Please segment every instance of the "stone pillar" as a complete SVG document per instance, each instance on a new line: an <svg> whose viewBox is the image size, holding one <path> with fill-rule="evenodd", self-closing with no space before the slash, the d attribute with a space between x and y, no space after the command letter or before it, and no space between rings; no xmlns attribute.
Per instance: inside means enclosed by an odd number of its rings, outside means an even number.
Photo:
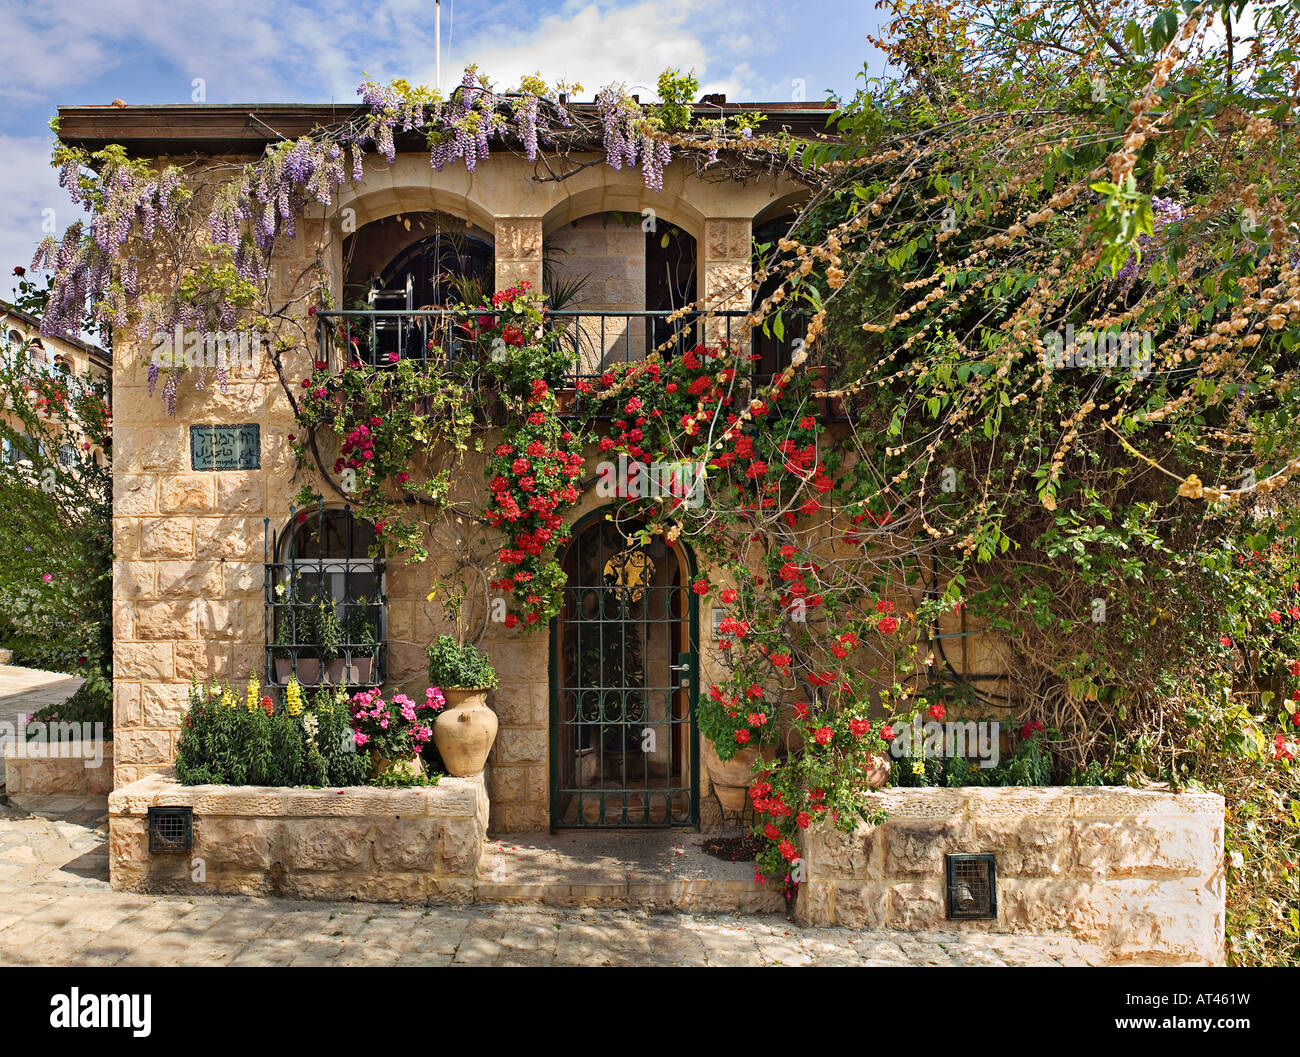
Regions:
<svg viewBox="0 0 1300 1057"><path fill-rule="evenodd" d="M542 257L543 233L541 217L496 217L494 231L495 269L496 289L501 289L518 284L521 280L529 280L539 291L542 285Z"/></svg>
<svg viewBox="0 0 1300 1057"><path fill-rule="evenodd" d="M705 220L703 236L698 245L701 286L700 294L707 310L749 310L752 290L751 275L751 222L748 217L738 218L710 218ZM749 334L741 319L712 319L706 327L706 340L711 344L721 342L729 333L732 344L747 352L749 344Z"/></svg>

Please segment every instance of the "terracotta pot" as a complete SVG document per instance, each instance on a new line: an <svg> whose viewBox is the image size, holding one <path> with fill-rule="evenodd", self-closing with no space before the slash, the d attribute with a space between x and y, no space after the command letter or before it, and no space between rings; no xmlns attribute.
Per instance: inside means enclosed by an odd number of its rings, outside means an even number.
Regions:
<svg viewBox="0 0 1300 1057"><path fill-rule="evenodd" d="M887 755L879 754L874 754L869 757L863 773L867 784L870 788L877 789L882 788L889 779L891 772L891 760Z"/></svg>
<svg viewBox="0 0 1300 1057"><path fill-rule="evenodd" d="M304 686L313 686L318 683L319 675L319 663L318 659L299 658L297 662L297 677L300 684ZM293 662L289 659L276 658L274 663L277 685L287 685L290 675L293 671Z"/></svg>
<svg viewBox="0 0 1300 1057"><path fill-rule="evenodd" d="M446 705L434 720L433 739L448 775L459 777L474 776L482 771L492 747L498 730L498 719L495 713L486 703L487 689L442 687Z"/></svg>
<svg viewBox="0 0 1300 1057"><path fill-rule="evenodd" d="M380 757L376 751L370 752L371 776L375 777L391 770L409 777L413 777L423 774L425 770L422 757L417 754L411 759L395 761Z"/></svg>
<svg viewBox="0 0 1300 1057"><path fill-rule="evenodd" d="M347 671L347 680L350 686L364 686L370 683L374 669L374 657L354 657L352 662Z"/></svg>
<svg viewBox="0 0 1300 1057"><path fill-rule="evenodd" d="M322 682L334 686L341 686L344 682L346 665L344 659L338 658L325 662Z"/></svg>
<svg viewBox="0 0 1300 1057"><path fill-rule="evenodd" d="M729 760L724 762L718 756L711 741L705 738L703 755L707 772L719 801L726 812L737 813L744 809L748 787L752 780L754 765L761 753L763 759L769 761L775 759L775 746L750 747L741 749Z"/></svg>

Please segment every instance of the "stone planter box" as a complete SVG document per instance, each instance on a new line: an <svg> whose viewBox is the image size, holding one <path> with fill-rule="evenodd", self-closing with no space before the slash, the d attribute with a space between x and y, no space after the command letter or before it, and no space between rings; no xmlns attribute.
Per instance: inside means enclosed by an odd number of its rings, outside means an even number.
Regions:
<svg viewBox="0 0 1300 1057"><path fill-rule="evenodd" d="M11 741L4 744L3 750L5 791L7 795L57 795L106 796L112 791L114 761L112 741L100 743L64 742L23 742Z"/></svg>
<svg viewBox="0 0 1300 1057"><path fill-rule="evenodd" d="M338 900L353 898L365 901L459 903L471 901L488 820L488 801L481 775L470 778L442 777L436 786L399 789L365 787L324 789L180 785L170 773L157 773L123 787L109 796L110 881L114 889L140 892L269 895ZM146 811L152 806L187 806L193 809L193 849L187 853L149 852Z"/></svg>
<svg viewBox="0 0 1300 1057"><path fill-rule="evenodd" d="M825 824L804 832L805 879L798 892L797 915L801 923L865 929L962 930L1068 936L1097 947L1107 960L1118 964L1224 964L1223 798L1217 794L1164 792L1107 787L890 789L871 795L871 805L889 812L882 826L859 825L848 835ZM996 854L997 919L951 920L947 917L945 854L984 852Z"/></svg>

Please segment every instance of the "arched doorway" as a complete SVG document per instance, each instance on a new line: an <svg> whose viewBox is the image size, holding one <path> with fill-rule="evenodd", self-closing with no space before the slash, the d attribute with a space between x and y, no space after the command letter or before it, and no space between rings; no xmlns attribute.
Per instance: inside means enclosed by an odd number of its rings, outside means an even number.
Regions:
<svg viewBox="0 0 1300 1057"><path fill-rule="evenodd" d="M655 535L646 543L628 541L642 525L629 519L610 520L602 510L579 523L561 560L567 577L562 611L552 624L551 661L551 829L694 826L698 821L698 743L693 705L697 691L698 597L692 592L693 559L688 551Z"/></svg>

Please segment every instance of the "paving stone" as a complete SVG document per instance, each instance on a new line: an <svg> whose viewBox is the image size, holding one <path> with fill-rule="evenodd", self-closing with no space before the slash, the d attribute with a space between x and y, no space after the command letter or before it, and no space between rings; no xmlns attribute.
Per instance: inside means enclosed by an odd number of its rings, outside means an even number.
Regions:
<svg viewBox="0 0 1300 1057"><path fill-rule="evenodd" d="M480 904L467 907L413 907L212 896L149 896L111 891L107 881L103 799L63 798L22 809L0 804L0 964L23 965L737 965L1073 965L1102 963L1103 952L1065 937L1037 937L976 932L866 932L830 927L800 928L778 915Z"/></svg>

